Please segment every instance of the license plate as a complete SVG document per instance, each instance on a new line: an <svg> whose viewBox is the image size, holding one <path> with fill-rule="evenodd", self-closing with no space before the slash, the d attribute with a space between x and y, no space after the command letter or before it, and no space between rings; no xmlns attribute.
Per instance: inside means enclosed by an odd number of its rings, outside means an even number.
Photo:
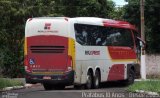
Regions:
<svg viewBox="0 0 160 98"><path fill-rule="evenodd" d="M48 79L48 80L52 78L49 76L44 76L43 79Z"/></svg>

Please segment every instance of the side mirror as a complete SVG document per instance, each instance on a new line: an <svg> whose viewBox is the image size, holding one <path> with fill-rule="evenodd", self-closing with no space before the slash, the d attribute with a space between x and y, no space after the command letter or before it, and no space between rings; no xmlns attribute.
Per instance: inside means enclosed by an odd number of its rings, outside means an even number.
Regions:
<svg viewBox="0 0 160 98"><path fill-rule="evenodd" d="M137 37L138 41L139 39L140 45L144 50L146 46L146 44L144 40L143 40L139 37Z"/></svg>
<svg viewBox="0 0 160 98"><path fill-rule="evenodd" d="M142 41L140 41L140 46L143 47L144 47L144 45Z"/></svg>

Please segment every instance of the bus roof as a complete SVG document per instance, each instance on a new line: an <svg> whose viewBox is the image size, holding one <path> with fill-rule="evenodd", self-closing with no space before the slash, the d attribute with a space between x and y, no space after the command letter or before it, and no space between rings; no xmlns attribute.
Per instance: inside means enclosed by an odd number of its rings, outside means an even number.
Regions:
<svg viewBox="0 0 160 98"><path fill-rule="evenodd" d="M78 17L74 18L78 21L89 22L95 23L98 24L98 23L104 25L102 26L111 27L123 28L135 30L137 31L136 27L128 22L124 21L115 20L109 19L100 18L92 17Z"/></svg>
<svg viewBox="0 0 160 98"><path fill-rule="evenodd" d="M63 19L67 21L70 20L74 20L79 22L80 23L90 23L94 25L100 25L108 27L112 27L121 28L131 29L137 31L136 27L128 22L124 21L115 20L102 18L92 17L77 17L73 18L65 17L36 17L36 19Z"/></svg>

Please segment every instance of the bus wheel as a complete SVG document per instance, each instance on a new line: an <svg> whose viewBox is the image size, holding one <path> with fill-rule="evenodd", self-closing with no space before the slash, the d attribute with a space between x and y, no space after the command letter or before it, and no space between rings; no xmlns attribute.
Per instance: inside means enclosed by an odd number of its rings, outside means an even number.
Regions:
<svg viewBox="0 0 160 98"><path fill-rule="evenodd" d="M80 90L85 89L84 85L74 85L74 88L78 90Z"/></svg>
<svg viewBox="0 0 160 98"><path fill-rule="evenodd" d="M57 90L63 90L65 87L65 85L58 85L60 86L55 85L53 88Z"/></svg>
<svg viewBox="0 0 160 98"><path fill-rule="evenodd" d="M95 72L94 83L94 87L95 89L99 88L100 82L100 72L98 71Z"/></svg>
<svg viewBox="0 0 160 98"><path fill-rule="evenodd" d="M51 84L43 83L43 86L45 90L52 90L53 88L53 86Z"/></svg>
<svg viewBox="0 0 160 98"><path fill-rule="evenodd" d="M134 83L135 76L135 72L131 69L130 68L128 75L128 79L127 79L125 84L129 85Z"/></svg>
<svg viewBox="0 0 160 98"><path fill-rule="evenodd" d="M86 89L91 89L93 84L93 79L92 75L90 71L88 71L87 76L87 82L85 86Z"/></svg>

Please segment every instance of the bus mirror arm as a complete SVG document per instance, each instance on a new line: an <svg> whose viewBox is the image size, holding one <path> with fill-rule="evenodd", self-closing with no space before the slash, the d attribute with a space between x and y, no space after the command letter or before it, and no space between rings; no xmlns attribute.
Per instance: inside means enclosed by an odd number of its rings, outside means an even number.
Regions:
<svg viewBox="0 0 160 98"><path fill-rule="evenodd" d="M140 41L140 45L144 50L146 47L146 42L139 37L136 38Z"/></svg>

